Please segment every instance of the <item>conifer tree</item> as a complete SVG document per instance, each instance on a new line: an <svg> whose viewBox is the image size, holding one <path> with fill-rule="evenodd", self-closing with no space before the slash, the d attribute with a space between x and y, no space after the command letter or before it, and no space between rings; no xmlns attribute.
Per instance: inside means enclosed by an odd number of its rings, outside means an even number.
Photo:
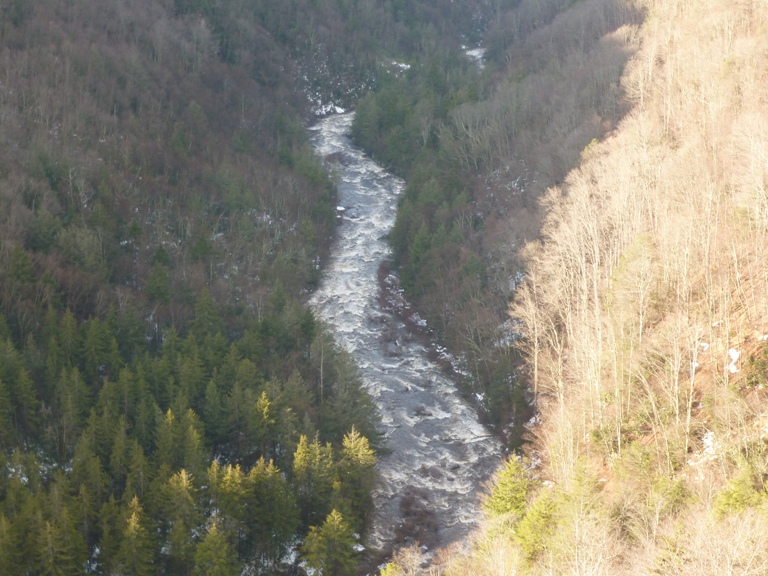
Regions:
<svg viewBox="0 0 768 576"><path fill-rule="evenodd" d="M164 488L164 515L169 527L168 536L169 552L172 566L181 573L188 570L192 563L195 545L194 534L199 528L201 518L198 506L196 490L193 484L192 478L186 470L182 469L170 477Z"/></svg>
<svg viewBox="0 0 768 576"><path fill-rule="evenodd" d="M80 346L80 335L78 330L77 321L71 310L67 309L59 324L58 341L62 351L64 359L67 365L71 366L76 364L78 360L78 353Z"/></svg>
<svg viewBox="0 0 768 576"><path fill-rule="evenodd" d="M224 325L215 303L208 290L204 288L199 295L195 307L196 319L191 323L190 332L196 338L198 342L202 343L206 335L224 332Z"/></svg>
<svg viewBox="0 0 768 576"><path fill-rule="evenodd" d="M247 428L247 416L249 411L247 405L249 396L240 381L236 380L232 389L226 400L227 424L227 440L234 452L235 458L240 459L247 449L246 436L244 432Z"/></svg>
<svg viewBox="0 0 768 576"><path fill-rule="evenodd" d="M286 553L290 542L299 524L298 507L285 479L271 460L267 463L262 456L248 474L246 483L248 491L245 498L248 508L246 523L248 531L248 540L255 555L273 564Z"/></svg>
<svg viewBox="0 0 768 576"><path fill-rule="evenodd" d="M109 465L113 486L118 493L122 493L125 486L126 475L128 470L128 460L129 456L128 423L125 415L120 415L117 425L117 429L110 454Z"/></svg>
<svg viewBox="0 0 768 576"><path fill-rule="evenodd" d="M85 424L85 420L90 406L89 391L77 367L69 369L63 369L56 386L55 403L55 412L57 416L57 440L59 457L63 458L72 453L80 433Z"/></svg>
<svg viewBox="0 0 768 576"><path fill-rule="evenodd" d="M333 450L329 444L322 446L316 436L311 444L306 436L302 435L294 455L293 468L293 481L299 505L301 519L304 526L317 525L329 509L335 478L334 473Z"/></svg>
<svg viewBox="0 0 768 576"><path fill-rule="evenodd" d="M42 510L35 521L36 527L34 534L34 558L35 572L41 575L62 576L83 574L84 568L84 562L86 558L86 551L85 544L80 535L73 525L66 505L61 504L56 511L56 504L53 505L54 518L49 519L43 518Z"/></svg>
<svg viewBox="0 0 768 576"><path fill-rule="evenodd" d="M75 518L71 512L69 501L65 492L67 488L66 479L62 473L56 479L49 491L47 508L61 543L61 564L66 564L66 568L62 567L62 573L82 574L88 554L86 543L75 522Z"/></svg>
<svg viewBox="0 0 768 576"><path fill-rule="evenodd" d="M193 478L202 478L206 470L207 456L203 443L204 431L202 423L196 413L191 408L186 412L180 424L180 430L183 434L180 444L182 460L181 465L191 474Z"/></svg>
<svg viewBox="0 0 768 576"><path fill-rule="evenodd" d="M231 543L224 532L220 531L217 523L212 521L205 536L196 549L194 559L195 563L194 574L198 576L235 576L240 574L240 568L236 560L236 553Z"/></svg>
<svg viewBox="0 0 768 576"><path fill-rule="evenodd" d="M10 391L15 407L15 411L14 424L17 432L23 431L32 436L38 431L41 423L40 416L40 403L35 392L34 384L26 370L22 368L13 384L9 384Z"/></svg>
<svg viewBox="0 0 768 576"><path fill-rule="evenodd" d="M226 428L226 414L223 403L221 394L215 377L210 379L206 387L203 408L203 416L208 437L214 446L223 441Z"/></svg>
<svg viewBox="0 0 768 576"><path fill-rule="evenodd" d="M162 305L170 303L170 292L169 281L166 267L155 263L147 280L147 284L145 290L145 295L150 303L156 305Z"/></svg>
<svg viewBox="0 0 768 576"><path fill-rule="evenodd" d="M136 496L143 497L145 492L148 487L152 477L149 462L144 454L144 450L136 440L130 440L128 451L128 463L125 493L130 497Z"/></svg>
<svg viewBox="0 0 768 576"><path fill-rule="evenodd" d="M4 515L0 513L0 576L13 576L22 573L20 558L21 544L19 536L15 529L12 521Z"/></svg>
<svg viewBox="0 0 768 576"><path fill-rule="evenodd" d="M374 469L376 461L374 452L370 447L368 440L357 431L353 425L350 432L344 436L342 447L342 456L340 464L343 497L347 500L354 516L355 527L361 530L365 524L366 518L372 506L370 495L375 478L375 473Z"/></svg>
<svg viewBox="0 0 768 576"><path fill-rule="evenodd" d="M135 495L128 505L124 515L123 528L120 537L120 543L115 560L115 572L124 576L148 576L156 572L153 566L154 554L155 549L150 532L147 528L143 510L137 497Z"/></svg>
<svg viewBox="0 0 768 576"><path fill-rule="evenodd" d="M268 396L266 391L262 391L260 396L250 410L248 420L248 436L249 443L257 448L257 454L261 456L270 456L270 437L276 422L274 415L273 405Z"/></svg>
<svg viewBox="0 0 768 576"><path fill-rule="evenodd" d="M110 338L106 325L97 318L93 318L84 324L81 328L84 333L81 338L81 353L83 372L86 379L93 385L98 381L105 371L109 352Z"/></svg>
<svg viewBox="0 0 768 576"><path fill-rule="evenodd" d="M158 466L165 465L172 469L176 467L175 464L178 460L178 452L175 440L177 435L177 428L176 419L172 409L169 408L164 415L161 415L157 426L155 453L155 458Z"/></svg>
<svg viewBox="0 0 768 576"><path fill-rule="evenodd" d="M302 548L302 553L308 566L317 571L320 576L347 576L353 574L355 566L354 551L355 540L351 528L338 511L333 509L320 527L312 526Z"/></svg>
<svg viewBox="0 0 768 576"><path fill-rule="evenodd" d="M1 377L0 380L0 450L4 451L10 448L13 440L15 436L13 426L13 414L10 397L8 390Z"/></svg>
<svg viewBox="0 0 768 576"><path fill-rule="evenodd" d="M246 477L239 464L234 466L230 464L222 468L215 460L209 468L208 473L209 483L213 498L212 507L218 509L221 516L219 522L222 529L234 536L238 551L242 548L246 539L246 520L248 511L245 505L248 488L246 484Z"/></svg>
<svg viewBox="0 0 768 576"><path fill-rule="evenodd" d="M78 488L82 485L86 487L91 495L98 501L102 501L107 491L108 481L108 477L104 470L101 460L93 450L91 438L86 434L82 434L76 447L72 464L72 470L69 476L70 483Z"/></svg>
<svg viewBox="0 0 768 576"><path fill-rule="evenodd" d="M507 460L494 479L490 494L483 504L483 507L487 513L494 516L511 515L515 521L519 520L525 512L529 490L532 486L532 481L527 477L524 467L517 457L513 456Z"/></svg>
<svg viewBox="0 0 768 576"><path fill-rule="evenodd" d="M198 399L202 397L203 393L203 384L205 376L202 363L198 355L196 349L193 355L187 356L183 359L179 367L179 378L178 382L179 390L179 394L184 395L193 406L198 406Z"/></svg>
<svg viewBox="0 0 768 576"><path fill-rule="evenodd" d="M72 501L72 509L73 521L83 540L88 548L95 544L97 535L97 527L99 504L86 485L82 484L79 487Z"/></svg>
<svg viewBox="0 0 768 576"><path fill-rule="evenodd" d="M103 566L106 573L112 573L122 541L124 527L122 523L124 519L119 506L113 495L110 495L102 505L98 517L98 530L100 535L98 543L99 554L98 557L99 561Z"/></svg>

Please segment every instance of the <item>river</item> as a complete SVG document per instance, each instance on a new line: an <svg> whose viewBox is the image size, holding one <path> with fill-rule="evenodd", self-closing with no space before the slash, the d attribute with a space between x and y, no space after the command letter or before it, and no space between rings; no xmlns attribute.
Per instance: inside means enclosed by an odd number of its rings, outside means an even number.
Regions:
<svg viewBox="0 0 768 576"><path fill-rule="evenodd" d="M320 157L334 160L328 164L336 175L342 219L321 286L312 296L311 305L332 330L339 345L346 349L356 361L366 388L379 408L388 453L380 456L378 464L379 479L374 495L375 511L366 546L377 551L416 541L430 549L447 545L467 536L479 518L479 498L484 484L500 463L501 445L488 429L479 423L476 412L460 397L455 385L440 366L430 360L428 345L421 339L412 337L402 322L379 304L378 268L390 253L385 237L394 224L398 198L405 183L383 169L352 144L348 136L354 116L350 113L326 117L311 128L311 142Z"/></svg>

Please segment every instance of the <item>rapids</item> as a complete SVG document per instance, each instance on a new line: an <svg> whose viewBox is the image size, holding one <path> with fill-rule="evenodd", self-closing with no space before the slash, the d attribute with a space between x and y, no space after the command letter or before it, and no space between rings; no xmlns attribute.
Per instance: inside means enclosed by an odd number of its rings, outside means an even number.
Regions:
<svg viewBox="0 0 768 576"><path fill-rule="evenodd" d="M427 346L419 339L410 337L409 331L397 317L383 309L379 302L378 268L390 254L385 238L394 223L398 199L404 188L403 181L384 170L352 144L348 136L353 118L353 113L328 116L310 128L312 145L319 156L324 159L338 182L340 226L321 285L312 297L311 304L333 332L338 343L349 352L358 365L364 383L379 409L388 453L380 456L378 464L379 480L374 493L375 513L366 545L373 550L386 550L392 545L417 542L430 548L446 545L465 537L479 518L479 496L485 483L500 462L501 445L488 429L481 425L474 410L461 398L454 383L437 364L429 360Z"/></svg>

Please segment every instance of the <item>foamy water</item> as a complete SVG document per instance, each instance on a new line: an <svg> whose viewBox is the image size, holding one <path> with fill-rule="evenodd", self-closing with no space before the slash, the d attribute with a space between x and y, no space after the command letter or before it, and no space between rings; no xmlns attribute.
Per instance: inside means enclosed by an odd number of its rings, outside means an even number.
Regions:
<svg viewBox="0 0 768 576"><path fill-rule="evenodd" d="M376 510L367 545L375 549L384 549L393 542L403 521L403 496L408 495L408 507L417 504L436 525L436 544L446 545L467 535L479 517L479 492L500 461L501 445L478 420L476 413L459 395L454 384L437 365L428 359L426 348L416 340L409 339L402 323L379 306L377 273L380 263L389 257L389 248L384 238L393 227L398 199L405 185L402 180L388 173L351 144L348 135L354 115L344 114L326 118L310 129L312 143L319 157L333 156L340 161L330 164L338 180L340 205L344 215L321 286L312 297L311 304L334 332L337 342L351 354L359 367L365 386L377 405L382 417L382 430L391 453L381 457L378 466L380 480L374 494ZM382 337L384 330L398 335L396 353Z"/></svg>

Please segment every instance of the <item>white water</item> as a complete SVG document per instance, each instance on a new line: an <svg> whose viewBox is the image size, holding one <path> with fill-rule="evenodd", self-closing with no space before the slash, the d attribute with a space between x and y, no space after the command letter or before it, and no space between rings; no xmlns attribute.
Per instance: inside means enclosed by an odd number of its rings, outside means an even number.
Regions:
<svg viewBox="0 0 768 576"><path fill-rule="evenodd" d="M393 226L398 198L403 189L403 182L384 170L351 144L347 136L353 119L352 113L325 118L312 128L312 143L319 156L341 158L334 166L339 185L339 203L344 215L323 282L312 298L311 304L333 331L337 340L357 361L364 383L380 410L387 447L393 452L380 458L378 466L380 480L374 496L376 510L367 545L375 549L384 549L395 541L404 518L402 504L424 510L418 521L433 527L430 545L446 545L468 534L480 515L478 497L483 484L497 467L501 452L500 444L478 420L475 412L459 395L454 384L427 356L427 349L417 341L409 339L407 331L399 321L379 306L377 272L380 263L390 255L384 237ZM384 330L398 335L397 347L381 338Z"/></svg>

